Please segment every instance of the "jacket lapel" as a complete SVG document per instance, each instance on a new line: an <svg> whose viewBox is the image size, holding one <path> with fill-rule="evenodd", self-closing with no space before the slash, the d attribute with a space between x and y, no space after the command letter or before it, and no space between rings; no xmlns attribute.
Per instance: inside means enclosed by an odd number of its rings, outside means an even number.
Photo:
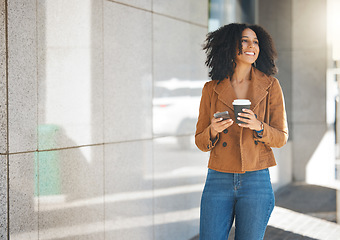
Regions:
<svg viewBox="0 0 340 240"><path fill-rule="evenodd" d="M254 110L259 104L267 95L268 94L267 90L270 86L271 85L271 81L267 75L266 75L260 71L253 67L252 69L251 76L251 83L248 90L248 97L251 102L251 110L254 111Z"/></svg>
<svg viewBox="0 0 340 240"><path fill-rule="evenodd" d="M232 110L233 110L233 106L232 103L236 97L236 96L229 79L226 78L215 86L214 89L218 96L218 99L226 105Z"/></svg>
<svg viewBox="0 0 340 240"><path fill-rule="evenodd" d="M252 66L251 79L251 83L248 90L248 98L251 102L251 110L255 111L254 110L258 105L268 94L267 89L271 86L271 81L268 76L263 73ZM218 94L218 99L226 105L233 111L233 107L232 102L237 99L233 88L231 84L229 79L225 79L219 83L217 83L213 90Z"/></svg>

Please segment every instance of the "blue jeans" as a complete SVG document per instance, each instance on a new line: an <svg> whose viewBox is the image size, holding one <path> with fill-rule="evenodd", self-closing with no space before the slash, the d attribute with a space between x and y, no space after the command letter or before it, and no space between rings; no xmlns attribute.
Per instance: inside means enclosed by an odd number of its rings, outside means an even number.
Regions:
<svg viewBox="0 0 340 240"><path fill-rule="evenodd" d="M235 240L262 240L264 236L266 227L275 204L275 199L270 179L269 170L267 169L251 172L247 172L243 174L225 173L209 169L201 200L200 231L200 240L227 240L235 217Z"/></svg>

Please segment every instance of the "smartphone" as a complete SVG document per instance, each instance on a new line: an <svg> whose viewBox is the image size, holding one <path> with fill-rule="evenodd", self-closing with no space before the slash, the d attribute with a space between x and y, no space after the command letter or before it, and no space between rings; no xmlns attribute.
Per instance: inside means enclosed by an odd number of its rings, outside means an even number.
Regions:
<svg viewBox="0 0 340 240"><path fill-rule="evenodd" d="M228 111L224 111L224 112L215 113L214 116L216 118L223 118L223 120L231 119L230 118L230 116Z"/></svg>

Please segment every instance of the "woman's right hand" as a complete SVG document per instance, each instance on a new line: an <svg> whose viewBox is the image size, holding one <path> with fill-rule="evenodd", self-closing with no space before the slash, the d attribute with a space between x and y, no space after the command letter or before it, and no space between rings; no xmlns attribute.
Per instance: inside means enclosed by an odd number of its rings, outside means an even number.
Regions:
<svg viewBox="0 0 340 240"><path fill-rule="evenodd" d="M211 129L210 127L211 134L211 138L214 139L216 138L217 134L221 132L232 125L233 124L233 120L232 119L222 120L222 118L213 118L211 121Z"/></svg>

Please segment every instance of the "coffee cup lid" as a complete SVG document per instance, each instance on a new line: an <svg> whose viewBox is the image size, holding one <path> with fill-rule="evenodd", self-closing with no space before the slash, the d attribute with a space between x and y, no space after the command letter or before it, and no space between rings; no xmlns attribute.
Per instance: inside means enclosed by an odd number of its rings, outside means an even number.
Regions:
<svg viewBox="0 0 340 240"><path fill-rule="evenodd" d="M250 100L246 99L236 99L233 101L233 105L250 105L251 104Z"/></svg>

